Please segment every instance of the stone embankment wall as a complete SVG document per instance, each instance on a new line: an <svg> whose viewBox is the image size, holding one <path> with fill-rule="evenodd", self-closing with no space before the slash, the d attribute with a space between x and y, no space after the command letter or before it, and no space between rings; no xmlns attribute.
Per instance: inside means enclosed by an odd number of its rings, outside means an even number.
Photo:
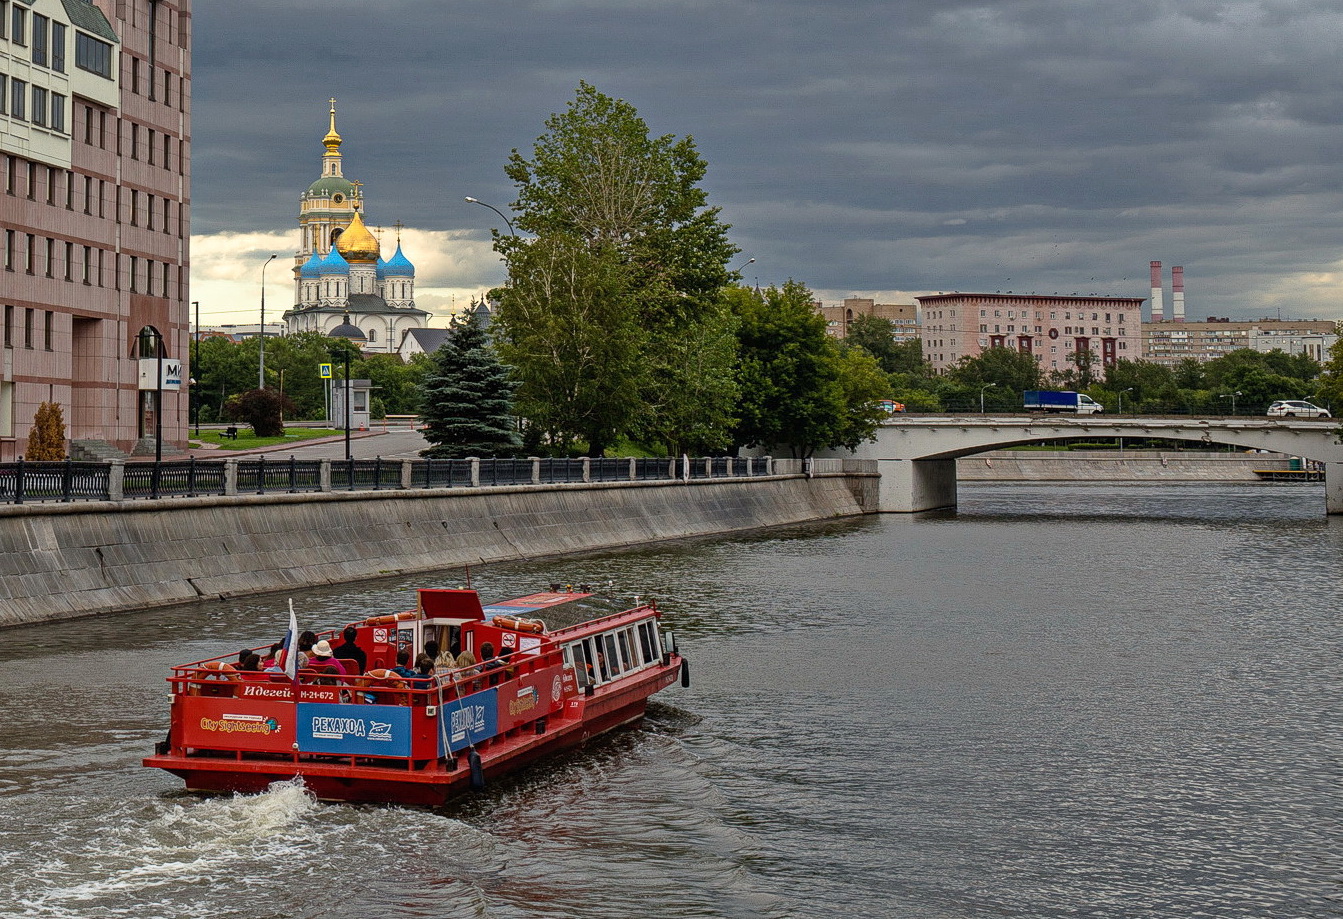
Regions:
<svg viewBox="0 0 1343 919"><path fill-rule="evenodd" d="M0 512L0 626L304 587L459 566L626 546L869 513L877 510L877 476L816 471L816 476L780 475L750 479L496 487L488 488L188 498L154 501L6 506Z"/></svg>
<svg viewBox="0 0 1343 919"><path fill-rule="evenodd" d="M1171 451L1014 451L1004 450L985 453L957 460L957 479L962 482L981 481L1258 481L1255 469L1289 469L1290 458L1277 454Z"/></svg>

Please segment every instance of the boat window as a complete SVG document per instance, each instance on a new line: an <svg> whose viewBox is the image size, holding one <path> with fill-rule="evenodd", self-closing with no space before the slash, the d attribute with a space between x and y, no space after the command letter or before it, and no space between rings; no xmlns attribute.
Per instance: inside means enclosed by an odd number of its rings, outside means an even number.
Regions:
<svg viewBox="0 0 1343 919"><path fill-rule="evenodd" d="M612 676L619 674L623 668L621 664L614 635L608 633L598 638L604 641L605 653L605 664Z"/></svg>
<svg viewBox="0 0 1343 919"><path fill-rule="evenodd" d="M590 685L593 681L592 669L589 665L589 659L582 643L566 646L565 651L566 659L573 667L578 682L580 686Z"/></svg>
<svg viewBox="0 0 1343 919"><path fill-rule="evenodd" d="M646 662L657 661L660 657L653 621L649 620L638 624L638 629L641 649Z"/></svg>
<svg viewBox="0 0 1343 919"><path fill-rule="evenodd" d="M641 662L636 659L632 652L631 639L632 637L630 629L622 629L618 634L618 639L621 655L622 669L636 669L640 666Z"/></svg>

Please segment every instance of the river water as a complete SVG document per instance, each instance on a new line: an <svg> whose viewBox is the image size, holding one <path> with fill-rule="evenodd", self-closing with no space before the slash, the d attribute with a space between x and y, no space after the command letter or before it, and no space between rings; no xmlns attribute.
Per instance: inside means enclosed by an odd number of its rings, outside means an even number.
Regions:
<svg viewBox="0 0 1343 919"><path fill-rule="evenodd" d="M541 765L442 811L318 804L290 784L250 798L193 798L175 778L137 765L165 731L168 666L268 640L288 623L284 596L205 604L7 630L0 642L0 917L576 917L1210 917L1310 918L1343 915L1339 597L1343 592L1343 521L1325 518L1321 490L1310 486L963 485L958 512L862 519L472 572L487 599L530 592L554 580L611 584L615 598L657 597L692 666L692 687L665 690L644 726ZM459 586L459 573L317 591L295 598L302 626L318 628L413 605L413 586Z"/></svg>

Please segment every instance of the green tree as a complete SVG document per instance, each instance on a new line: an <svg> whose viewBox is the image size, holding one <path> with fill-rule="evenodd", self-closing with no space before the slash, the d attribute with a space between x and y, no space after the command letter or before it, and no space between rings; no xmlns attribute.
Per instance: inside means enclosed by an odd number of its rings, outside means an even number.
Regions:
<svg viewBox="0 0 1343 919"><path fill-rule="evenodd" d="M514 455L519 442L511 413L511 399L516 385L491 348L485 333L475 321L468 320L453 325L453 334L430 356L421 394L422 414L426 426L425 437L433 446L422 452L423 456L435 458L492 457Z"/></svg>
<svg viewBox="0 0 1343 919"><path fill-rule="evenodd" d="M568 235L549 234L509 253L510 286L502 289L492 330L500 358L511 367L518 383L515 408L554 451L567 454L580 441L593 457L602 455L605 449L636 426L647 367L642 358L648 334L629 305L629 279L611 248L595 248Z"/></svg>
<svg viewBox="0 0 1343 919"><path fill-rule="evenodd" d="M734 440L742 446L784 446L795 456L807 457L817 448L852 447L871 436L883 413L872 402L883 397L890 389L874 359L855 349L846 353L826 332L825 321L812 305L812 293L803 285L789 280L782 288L772 287L762 292L734 287L727 296L739 319L739 421Z"/></svg>
<svg viewBox="0 0 1343 919"><path fill-rule="evenodd" d="M992 384L992 388L985 391L986 402L1001 407L1020 407L1020 399L1023 392L1041 388L1042 378L1039 363L1033 355L1008 347L987 348L976 356L962 357L947 373L945 379L973 391L977 409L980 388Z"/></svg>
<svg viewBox="0 0 1343 919"><path fill-rule="evenodd" d="M847 336L844 340L847 345L859 347L876 358L882 370L889 374L908 374L926 379L930 374L929 366L922 357L922 343L920 339L896 341L894 337L897 327L893 321L870 315L859 315L850 322Z"/></svg>
<svg viewBox="0 0 1343 919"><path fill-rule="evenodd" d="M63 460L66 456L65 447L66 430L61 405L50 402L42 402L37 409L27 442L25 459L36 461Z"/></svg>
<svg viewBox="0 0 1343 919"><path fill-rule="evenodd" d="M514 149L505 171L518 188L516 225L536 238L496 235L496 248L508 261L510 284L498 292L501 354L521 381L518 409L560 449L581 440L595 456L620 438L640 435L671 443L710 445L720 441L732 418L731 350L719 296L733 277L726 264L736 250L699 184L708 169L691 138L653 137L632 104L604 95L584 81L566 111L550 117L529 158ZM694 361L683 360L687 340L705 345ZM550 350L540 344L550 331L569 339ZM578 360L576 368L557 367L557 360ZM694 429L674 430L692 419Z"/></svg>
<svg viewBox="0 0 1343 919"><path fill-rule="evenodd" d="M259 353L259 339L248 339L237 343L225 337L212 337L201 340L198 346L199 354L191 373L196 382L202 423L215 423L225 420L224 406L229 398L255 387L258 379ZM275 339L268 339L268 347Z"/></svg>

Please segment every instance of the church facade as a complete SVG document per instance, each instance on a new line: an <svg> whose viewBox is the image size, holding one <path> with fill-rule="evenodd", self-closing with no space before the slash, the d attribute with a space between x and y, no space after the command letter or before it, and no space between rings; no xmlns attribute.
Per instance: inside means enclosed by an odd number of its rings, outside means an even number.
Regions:
<svg viewBox="0 0 1343 919"><path fill-rule="evenodd" d="M340 135L336 132L335 99L331 102L329 130L322 141L325 148L320 177L301 195L299 216L300 244L294 262L295 305L283 315L287 334L312 331L325 335L346 324L356 327L364 338L352 336L366 353L396 353L410 330L426 327L431 314L414 306L415 268L401 250L399 235L394 255L384 260L379 240L364 224L361 184L343 177Z"/></svg>

